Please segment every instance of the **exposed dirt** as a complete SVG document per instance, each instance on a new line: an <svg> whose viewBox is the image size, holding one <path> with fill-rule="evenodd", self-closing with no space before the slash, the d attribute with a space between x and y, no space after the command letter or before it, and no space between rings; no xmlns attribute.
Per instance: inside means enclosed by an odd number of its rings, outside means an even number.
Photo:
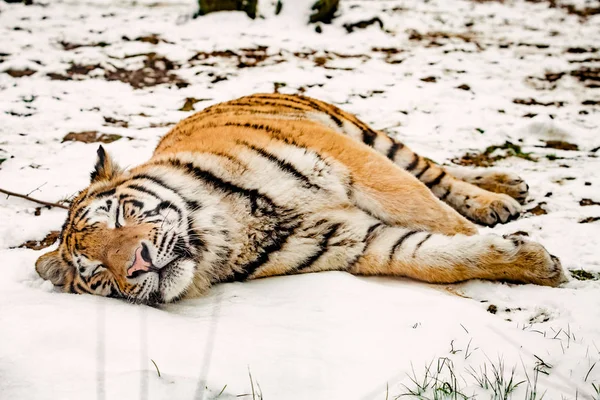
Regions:
<svg viewBox="0 0 600 400"><path fill-rule="evenodd" d="M45 238L39 241L35 240L31 240L24 243L18 246L18 248L26 248L34 250L40 250L48 247L54 244L58 239L61 231L50 231Z"/></svg>
<svg viewBox="0 0 600 400"><path fill-rule="evenodd" d="M48 73L47 76L52 80L58 80L62 81L73 80L77 78L81 78L87 75L92 71L96 69L102 67L98 64L91 64L87 65L81 64L71 64L71 66L66 70L66 74L52 73Z"/></svg>
<svg viewBox="0 0 600 400"><path fill-rule="evenodd" d="M101 134L96 131L85 131L83 132L72 132L68 134L63 138L63 142L70 141L76 141L84 143L109 143L113 142L122 138L122 135L110 134Z"/></svg>
<svg viewBox="0 0 600 400"><path fill-rule="evenodd" d="M579 206L587 206L600 205L600 203L588 198L583 198L585 199L580 200L579 204L581 205Z"/></svg>
<svg viewBox="0 0 600 400"><path fill-rule="evenodd" d="M84 47L106 47L110 45L109 43L104 42L100 42L85 44L77 43L73 43L65 41L64 41L59 42L59 43L65 51L69 51Z"/></svg>
<svg viewBox="0 0 600 400"><path fill-rule="evenodd" d="M536 99L532 98L528 98L524 99L520 98L515 98L517 99L513 99L513 103L516 104L530 106L552 106L561 107L565 105L567 103L564 101L542 102L536 100Z"/></svg>
<svg viewBox="0 0 600 400"><path fill-rule="evenodd" d="M37 71L31 69L25 68L27 69L9 69L5 71L4 72L14 78L18 78L30 76L36 73Z"/></svg>
<svg viewBox="0 0 600 400"><path fill-rule="evenodd" d="M372 25L378 25L380 29L384 30L384 24L382 20L378 17L376 17L366 20L359 21L351 23L347 23L342 26L345 28L348 33L352 33L355 29L364 29Z"/></svg>
<svg viewBox="0 0 600 400"><path fill-rule="evenodd" d="M474 33L470 32L450 32L436 31L421 33L416 30L409 30L409 40L416 41L420 41L425 43L425 47L438 47L442 46L452 39L457 39L467 43L474 43L477 47L481 49L481 47L477 41Z"/></svg>
<svg viewBox="0 0 600 400"><path fill-rule="evenodd" d="M564 141L556 140L549 140L545 142L545 148L559 149L560 150L575 151L579 150L578 145Z"/></svg>
<svg viewBox="0 0 600 400"><path fill-rule="evenodd" d="M600 217L589 217L582 219L577 222L581 223L590 223L598 221L600 221Z"/></svg>
<svg viewBox="0 0 600 400"><path fill-rule="evenodd" d="M160 56L153 53L148 53L143 63L143 67L138 69L130 70L118 67L113 70L105 70L105 79L109 81L120 81L128 84L137 89L154 86L162 84L174 84L179 88L190 85L171 71L177 70L179 66L164 56Z"/></svg>
<svg viewBox="0 0 600 400"><path fill-rule="evenodd" d="M105 115L104 119L105 125L114 126L125 128L128 128L129 124L129 122L125 120L122 120L111 117L106 117Z"/></svg>
<svg viewBox="0 0 600 400"><path fill-rule="evenodd" d="M528 213L536 216L548 214L548 212L543 206L547 205L546 204L546 202L541 202L531 209L527 210Z"/></svg>

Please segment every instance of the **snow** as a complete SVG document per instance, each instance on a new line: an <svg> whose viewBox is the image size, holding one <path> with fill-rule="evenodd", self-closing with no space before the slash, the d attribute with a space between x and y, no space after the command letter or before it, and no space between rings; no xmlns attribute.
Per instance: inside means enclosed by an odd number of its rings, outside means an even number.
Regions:
<svg viewBox="0 0 600 400"><path fill-rule="evenodd" d="M282 92L298 92L331 102L360 116L363 120L398 137L423 154L441 163L510 140L540 159L537 163L513 157L500 161L496 167L518 172L530 185L529 209L543 201L547 215L527 215L519 220L481 232L509 233L522 230L560 257L565 268L600 272L600 222L578 223L586 217L600 217L600 205L579 206L581 198L600 202L599 106L583 104L584 100L600 101L598 89L568 73L584 66L599 68L600 15L584 19L543 2L431 0L343 1L341 15L320 34L298 22L304 0L273 18L273 3L265 0L264 19L250 20L242 13L217 13L193 20L194 1L41 0L32 6L0 2L0 160L0 187L54 202L73 195L87 184L98 144L61 141L68 132L96 131L125 137L105 146L125 167L144 162L168 127L190 114L179 110L187 98L197 98L196 109L254 92L271 92L278 81ZM458 285L434 286L402 279L354 277L343 273L324 273L221 285L203 298L151 309L117 300L59 293L35 274L34 261L43 252L15 247L61 227L66 211L42 209L37 217L34 204L4 195L0 200L0 399L240 398L262 397L269 399L392 399L415 386L409 377L424 378L425 366L449 358L463 393L489 399L491 391L478 387L471 373L486 365L488 373L503 360L507 378L514 366L516 382L526 380L514 390L514 399L523 399L531 390L535 365L541 371L536 393L546 399L597 398L593 385L600 382L600 281L572 281L558 289L474 281ZM164 56L181 66L172 72L191 84L182 88L166 84L136 90L124 82L103 80L104 72L143 67L145 52ZM50 80L48 73L65 74L71 63L100 66L87 75L75 75L73 80ZM383 19L385 31L374 25L348 34L342 24L375 17ZM562 140L579 145L579 152L541 148L546 140ZM413 29L419 33L446 32L457 37L409 39ZM531 98L543 103L565 102L563 106L521 105L512 100ZM29 77L14 78L2 71L28 69L37 71ZM568 72L555 82L541 81L545 73ZM134 39L156 33L161 40L156 45ZM254 66L251 50L268 55ZM594 1L578 0L576 7L598 6ZM126 127L104 121L108 117L128 122ZM228 50L241 56L224 57L212 52ZM593 50L582 54L566 51L574 47ZM66 50L61 42L88 46ZM200 51L207 57L188 61ZM448 371L442 367L440 378L447 379ZM421 81L433 75L437 82ZM386 47L400 50L388 55ZM469 91L455 88L465 83Z"/></svg>

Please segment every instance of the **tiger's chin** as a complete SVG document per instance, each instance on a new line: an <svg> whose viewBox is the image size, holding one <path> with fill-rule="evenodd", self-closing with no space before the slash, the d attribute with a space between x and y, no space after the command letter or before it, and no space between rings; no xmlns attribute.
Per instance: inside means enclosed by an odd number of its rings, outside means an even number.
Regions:
<svg viewBox="0 0 600 400"><path fill-rule="evenodd" d="M184 296L188 287L192 284L194 276L196 262L190 259L177 259L167 265L160 270L158 284L155 291L149 294L145 302L152 304L161 303L168 303L176 301Z"/></svg>

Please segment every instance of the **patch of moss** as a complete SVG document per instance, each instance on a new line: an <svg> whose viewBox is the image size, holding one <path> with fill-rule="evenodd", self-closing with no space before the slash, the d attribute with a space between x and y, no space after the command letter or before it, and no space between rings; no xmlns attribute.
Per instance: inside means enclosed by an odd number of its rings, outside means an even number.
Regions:
<svg viewBox="0 0 600 400"><path fill-rule="evenodd" d="M572 277L578 280L584 281L587 280L599 280L600 278L600 274L598 273L591 272L580 269L572 269L568 271L571 273Z"/></svg>
<svg viewBox="0 0 600 400"><path fill-rule="evenodd" d="M467 166L473 166L488 167L493 165L499 161L511 157L516 157L535 162L539 161L529 153L523 152L521 146L515 144L511 142L507 141L501 145L493 145L488 147L481 153L467 153L460 158L452 160L454 163Z"/></svg>

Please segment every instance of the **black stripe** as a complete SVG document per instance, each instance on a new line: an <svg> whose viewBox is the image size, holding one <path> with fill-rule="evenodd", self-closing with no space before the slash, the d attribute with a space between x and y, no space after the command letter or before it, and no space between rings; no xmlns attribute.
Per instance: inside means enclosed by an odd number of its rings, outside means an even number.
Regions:
<svg viewBox="0 0 600 400"><path fill-rule="evenodd" d="M99 199L104 197L108 197L114 195L116 191L116 187L111 189L100 192L96 194L93 193L88 196L90 198L94 198Z"/></svg>
<svg viewBox="0 0 600 400"><path fill-rule="evenodd" d="M240 271L234 271L232 278L235 281L244 281L264 264L269 260L270 255L279 251L285 244L290 236L292 236L300 224L301 223L297 222L281 230L272 238L270 243L262 248L262 250L258 255L256 259L242 266Z"/></svg>
<svg viewBox="0 0 600 400"><path fill-rule="evenodd" d="M375 231L378 228L385 225L383 223L379 222L369 227L366 234L364 239L363 240L365 243L365 249L362 251L364 252L369 245L376 236Z"/></svg>
<svg viewBox="0 0 600 400"><path fill-rule="evenodd" d="M78 294L92 294L88 289L83 286L78 282L75 284L75 288L79 290Z"/></svg>
<svg viewBox="0 0 600 400"><path fill-rule="evenodd" d="M295 110L304 112L309 111L304 108L297 107L290 105L282 103L278 103L273 101L252 101L254 100L258 100L256 97L252 98L252 97L240 99L245 101L238 101L230 103L226 103L227 105L234 106L238 106L242 107L247 106L254 107L263 105L267 106L284 107Z"/></svg>
<svg viewBox="0 0 600 400"><path fill-rule="evenodd" d="M155 192L142 186L135 184L130 184L126 186L122 189L130 189L144 193L152 196L158 199L162 198ZM128 196L126 194L122 194L118 197L122 200Z"/></svg>
<svg viewBox="0 0 600 400"><path fill-rule="evenodd" d="M281 170L290 174L295 177L299 180L303 182L305 186L313 188L319 188L318 186L313 184L308 177L303 174L295 168L295 166L288 162L277 157L273 154L263 149L257 147L249 143L241 141L236 142L241 144L251 149L270 161L278 165Z"/></svg>
<svg viewBox="0 0 600 400"><path fill-rule="evenodd" d="M77 221L74 220L73 223L73 225L77 225L89 214L90 210L89 208L86 208L82 215L77 219ZM84 210L84 208L83 208L80 210Z"/></svg>
<svg viewBox="0 0 600 400"><path fill-rule="evenodd" d="M450 185L447 189L447 190L440 198L440 200L445 201L446 199L450 194L452 190L452 186Z"/></svg>
<svg viewBox="0 0 600 400"><path fill-rule="evenodd" d="M294 100L301 104L307 105L311 107L320 112L327 114L334 122L338 127L343 127L343 122L339 115L337 114L335 109L328 108L326 104L316 101L308 97L302 96L294 96Z"/></svg>
<svg viewBox="0 0 600 400"><path fill-rule="evenodd" d="M418 165L419 161L419 156L415 153L413 153L413 159L411 163L407 166L405 168L406 170L411 171Z"/></svg>
<svg viewBox="0 0 600 400"><path fill-rule="evenodd" d="M422 171L421 171L417 174L414 176L418 179L420 179L426 171L430 168L430 164L428 162L425 167L424 167Z"/></svg>
<svg viewBox="0 0 600 400"><path fill-rule="evenodd" d="M377 133L369 129L370 130L363 130L362 133L362 138L364 143L371 147L373 147L375 140L377 137Z"/></svg>
<svg viewBox="0 0 600 400"><path fill-rule="evenodd" d="M176 239L180 239L177 234L174 233L171 237L171 238L165 248L166 251L169 251L174 244L174 243Z"/></svg>
<svg viewBox="0 0 600 400"><path fill-rule="evenodd" d="M432 234L430 233L426 235L426 236L422 241L417 244L414 250L412 257L414 258L416 255L416 253L423 244L425 242L431 238L432 236Z"/></svg>
<svg viewBox="0 0 600 400"><path fill-rule="evenodd" d="M431 189L432 188L440 183L444 177L445 177L446 173L443 169L442 172L435 178L431 181L427 183L426 184L427 187Z"/></svg>
<svg viewBox="0 0 600 400"><path fill-rule="evenodd" d="M192 163L183 163L178 160L173 159L166 161L172 166L183 169L188 173L200 180L211 185L215 188L227 193L228 192L237 194L245 197L249 199L251 203L251 208L253 213L257 212L259 207L262 205L262 212L267 211L275 206L274 202L268 197L262 194L256 189L246 189L224 180L216 176L210 172L202 169L196 166Z"/></svg>
<svg viewBox="0 0 600 400"><path fill-rule="evenodd" d="M394 161L397 151L403 148L404 146L403 144L398 142L394 141L389 149L387 153L387 158L393 161Z"/></svg>
<svg viewBox="0 0 600 400"><path fill-rule="evenodd" d="M164 233L159 244L157 247L158 247L158 251L161 252L163 249L168 236L169 231L168 233L168 231ZM175 236L174 234L173 236Z"/></svg>
<svg viewBox="0 0 600 400"><path fill-rule="evenodd" d="M330 239L334 236L342 224L338 223L331 226L324 234L318 246L318 250L312 255L305 260L295 268L295 271L301 271L309 268L324 254L330 249L328 247Z"/></svg>
<svg viewBox="0 0 600 400"><path fill-rule="evenodd" d="M411 236L416 234L420 232L421 231L409 231L399 238L398 240L391 249L390 252L389 256L389 260L392 261L395 253L400 247L403 243L406 240Z"/></svg>
<svg viewBox="0 0 600 400"><path fill-rule="evenodd" d="M102 279L98 279L98 280L90 285L90 289L93 291L95 291L102 283L103 285L103 281Z"/></svg>
<svg viewBox="0 0 600 400"><path fill-rule="evenodd" d="M160 179L156 177L150 175L144 174L139 174L132 177L131 180L141 179L142 180L148 180L159 186L160 186L172 192L184 201L189 210L194 210L198 209L198 203L192 200L188 200L183 196L175 189ZM125 187L149 194L153 196L158 199L163 199L153 191L142 186L135 184L129 184Z"/></svg>

